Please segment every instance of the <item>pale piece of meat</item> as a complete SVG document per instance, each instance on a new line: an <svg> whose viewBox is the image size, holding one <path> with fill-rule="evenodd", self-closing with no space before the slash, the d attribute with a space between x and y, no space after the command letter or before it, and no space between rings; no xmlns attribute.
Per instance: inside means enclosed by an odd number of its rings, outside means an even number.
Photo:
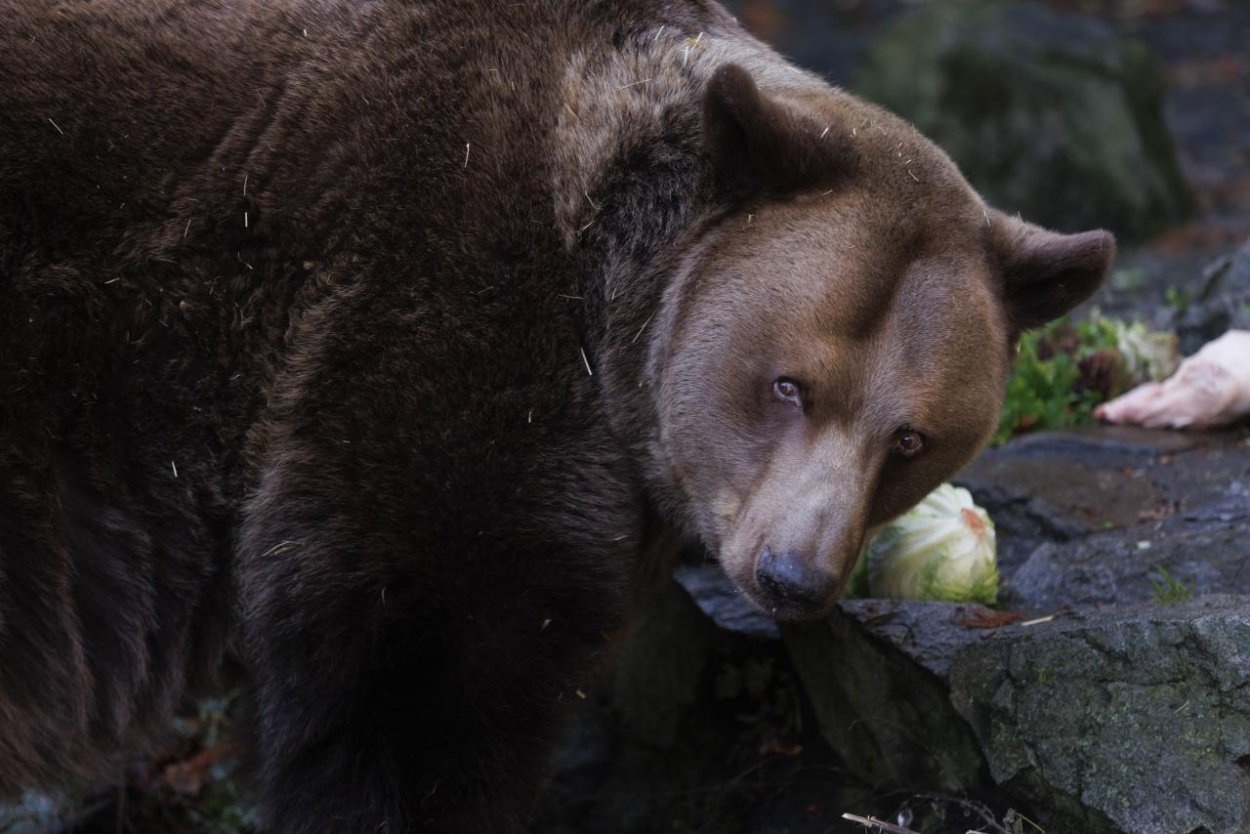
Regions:
<svg viewBox="0 0 1250 834"><path fill-rule="evenodd" d="M1152 428L1209 428L1231 424L1250 416L1250 331L1231 330L1182 362L1175 374L1162 382L1144 384L1121 396L1097 407L1093 416L1116 424L1134 424Z"/></svg>

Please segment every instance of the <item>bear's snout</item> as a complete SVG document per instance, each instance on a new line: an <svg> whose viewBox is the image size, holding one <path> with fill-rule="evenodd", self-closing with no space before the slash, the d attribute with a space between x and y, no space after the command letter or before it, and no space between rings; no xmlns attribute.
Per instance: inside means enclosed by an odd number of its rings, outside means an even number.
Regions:
<svg viewBox="0 0 1250 834"><path fill-rule="evenodd" d="M776 615L797 618L814 615L822 612L839 588L838 577L815 566L807 559L788 551L777 553L765 546L757 557L755 571L756 584L765 598L765 603Z"/></svg>

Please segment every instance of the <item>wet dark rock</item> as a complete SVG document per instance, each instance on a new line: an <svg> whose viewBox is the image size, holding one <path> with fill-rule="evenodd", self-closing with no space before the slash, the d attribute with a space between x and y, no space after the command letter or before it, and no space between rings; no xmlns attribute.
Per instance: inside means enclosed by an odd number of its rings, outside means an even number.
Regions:
<svg viewBox="0 0 1250 834"><path fill-rule="evenodd" d="M1213 834L1243 832L1250 821L1250 784L1240 763L1250 751L1250 598L1244 596L1206 596L1184 604L1127 606L1084 612L1026 629L1016 625L953 657L949 681L951 703L973 728L988 760L992 777L1003 789L1048 808L1065 808L1071 831L1186 834L1202 827Z"/></svg>
<svg viewBox="0 0 1250 834"><path fill-rule="evenodd" d="M1196 592L1240 590L1241 586L1220 586L1215 579L1241 582L1239 555L1250 553L1250 544L1236 531L1245 529L1239 497L1250 479L1250 449L1238 444L1242 434L1163 432L1127 427L1093 427L1065 432L1028 435L982 455L956 478L993 517L998 535L1000 572L1004 578L1003 603L1015 609L1037 611L1059 603L1039 590L1048 586L1071 604L1105 602L1118 598L1112 576L1142 576L1163 569L1180 579L1197 581ZM1054 563L1065 565L1063 575L1044 567ZM1212 568L1212 554L1220 554L1221 570ZM1122 601L1145 599L1138 592Z"/></svg>
<svg viewBox="0 0 1250 834"><path fill-rule="evenodd" d="M856 601L842 605L826 638L811 630L786 635L806 687L817 693L816 711L835 750L852 750L858 773L875 777L883 789L900 784L952 791L976 790L990 784L1049 830L1090 834L1186 834L1204 825L1211 834L1242 832L1250 818L1250 786L1239 763L1250 753L1250 597L1220 595L1172 605L1147 604L1084 610L1043 622L1015 622L984 628L988 613L975 607L920 602Z"/></svg>
<svg viewBox="0 0 1250 834"><path fill-rule="evenodd" d="M1250 472L1250 442L1243 433L1186 434L1114 428L1031 436L984 454L960 477L996 520L1004 583L1000 610L938 603L855 600L844 602L826 624L782 631L831 747L858 773L882 789L994 790L1049 830L1090 834L1232 834L1250 829L1250 783L1241 764L1250 756Z"/></svg>
<svg viewBox="0 0 1250 834"><path fill-rule="evenodd" d="M959 477L997 522L1004 586L998 610L972 605L863 599L843 601L826 621L780 630L822 740L847 773L879 795L992 795L1053 831L1089 834L1232 834L1250 829L1250 785L1240 762L1250 761L1250 468L1250 438L1243 431L1208 434L1095 428L1027 436L984 454ZM680 568L681 584L724 637L770 647L738 593L713 565ZM671 669L697 670L693 646Z"/></svg>
<svg viewBox="0 0 1250 834"><path fill-rule="evenodd" d="M674 579L683 587L702 611L724 630L760 639L779 639L780 632L776 622L759 611L742 596L717 564L708 563L700 565L680 564L673 572Z"/></svg>
<svg viewBox="0 0 1250 834"><path fill-rule="evenodd" d="M1106 605L1149 600L1167 593L1168 582L1179 583L1176 593L1191 595L1224 592L1250 594L1250 541L1243 509L1240 523L1225 521L1231 514L1221 513L1212 521L1197 523L1188 517L1166 522L1150 532L1151 538L1134 539L1119 532L1095 535L1076 544L1048 544L1040 546L1012 576L1002 598L1005 605L1039 614L1072 607Z"/></svg>
<svg viewBox="0 0 1250 834"><path fill-rule="evenodd" d="M964 633L934 627L933 619L949 617L950 605L916 603L900 616L894 604L866 600L843 603L825 622L804 626L788 626L784 631L785 641L810 698L823 735L851 772L880 791L929 790L962 794L989 785L984 757L968 725L953 715L943 679L952 653L963 641ZM918 654L888 651L890 635L921 641L909 644Z"/></svg>
<svg viewBox="0 0 1250 834"><path fill-rule="evenodd" d="M1031 220L1063 230L1108 226L1127 239L1142 239L1188 217L1193 205L1163 118L1164 78L1159 61L1145 44L1120 37L1112 28L1092 18L1064 15L1034 3L927 4L894 23L873 45L853 89L904 116L951 154L973 184L996 205L1020 211Z"/></svg>
<svg viewBox="0 0 1250 834"><path fill-rule="evenodd" d="M1181 353L1192 354L1206 343L1222 335L1229 329L1250 329L1250 239L1241 248L1214 261L1204 271L1195 296L1175 312L1173 325L1179 334Z"/></svg>

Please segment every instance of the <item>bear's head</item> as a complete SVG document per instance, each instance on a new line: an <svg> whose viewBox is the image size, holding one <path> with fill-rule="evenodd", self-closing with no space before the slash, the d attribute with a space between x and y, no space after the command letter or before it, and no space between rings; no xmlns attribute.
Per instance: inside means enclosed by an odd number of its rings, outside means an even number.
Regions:
<svg viewBox="0 0 1250 834"><path fill-rule="evenodd" d="M868 533L913 505L970 460L990 437L997 423L1006 378L1019 332L1061 315L1091 294L1107 271L1115 245L1109 233L1056 234L988 208L944 154L896 117L844 94L827 91L765 94L742 68L731 64L716 71L706 93L705 126L710 169L724 211L691 250L671 288L665 339L655 347L662 444L688 520L744 594L759 608L783 620L825 614L847 580Z"/></svg>

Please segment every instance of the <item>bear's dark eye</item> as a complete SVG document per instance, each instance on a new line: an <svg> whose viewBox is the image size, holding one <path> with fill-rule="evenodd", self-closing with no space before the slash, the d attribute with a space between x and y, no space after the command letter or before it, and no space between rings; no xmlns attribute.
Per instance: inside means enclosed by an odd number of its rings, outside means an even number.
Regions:
<svg viewBox="0 0 1250 834"><path fill-rule="evenodd" d="M904 458L913 458L922 452L925 446L925 439L920 433L908 427L904 427L896 432L894 436L893 453Z"/></svg>
<svg viewBox="0 0 1250 834"><path fill-rule="evenodd" d="M786 377L781 377L773 382L773 394L779 400L797 406L802 407L803 403L803 393L802 388L798 382Z"/></svg>

